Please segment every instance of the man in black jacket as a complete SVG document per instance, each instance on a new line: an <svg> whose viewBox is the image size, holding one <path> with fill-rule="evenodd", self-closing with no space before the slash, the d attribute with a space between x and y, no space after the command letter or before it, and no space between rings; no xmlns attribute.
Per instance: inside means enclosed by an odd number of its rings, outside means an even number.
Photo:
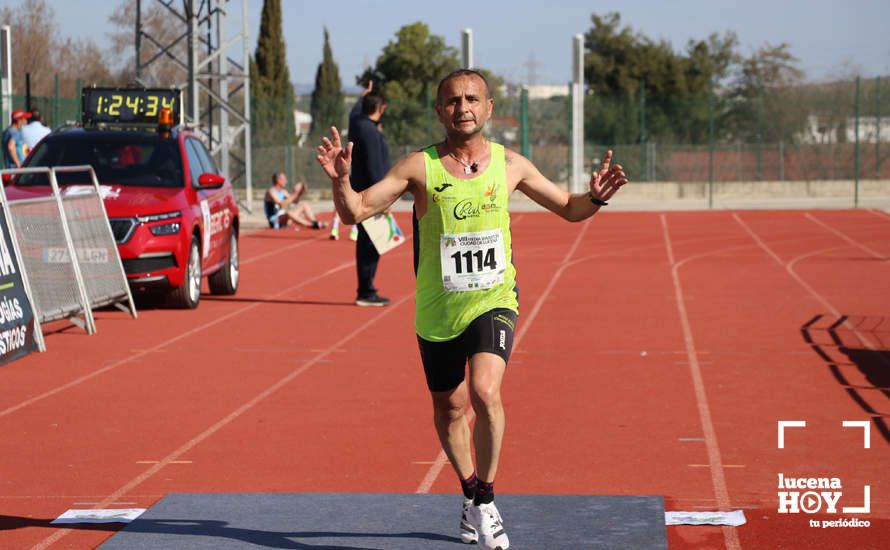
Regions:
<svg viewBox="0 0 890 550"><path fill-rule="evenodd" d="M389 147L379 128L379 122L386 108L386 103L382 94L376 91L370 91L370 85L350 114L348 138L353 144L351 182L352 188L359 193L378 182L390 169ZM356 244L356 258L358 282L356 305L363 306L386 306L390 300L379 295L374 285L374 280L380 256L364 228L359 223Z"/></svg>

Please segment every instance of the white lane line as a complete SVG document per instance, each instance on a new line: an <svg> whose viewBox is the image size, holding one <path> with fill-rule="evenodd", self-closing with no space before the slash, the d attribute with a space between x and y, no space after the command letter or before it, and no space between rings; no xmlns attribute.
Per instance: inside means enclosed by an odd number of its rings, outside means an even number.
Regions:
<svg viewBox="0 0 890 550"><path fill-rule="evenodd" d="M262 305L262 302L255 302L191 329L176 336L168 339L152 347L128 356L73 380L25 400L17 404L0 411L0 418L6 416L26 407L106 373L120 366L131 362L144 356L161 350L169 345L192 336L198 333ZM306 280L296 285L287 288L270 297L277 298L354 265L354 261L348 261L341 264L321 274Z"/></svg>
<svg viewBox="0 0 890 550"><path fill-rule="evenodd" d="M312 239L304 240L264 253L256 255L240 261L240 265L246 265L255 261L271 256L278 256L287 251L291 251L306 245L324 240L328 240L327 238L323 239L318 237Z"/></svg>
<svg viewBox="0 0 890 550"><path fill-rule="evenodd" d="M660 214L664 240L671 271L677 307L681 322L697 406L705 440L709 469L719 509L723 511L730 511L730 499L722 465L721 455L709 405L688 314L686 309L684 295L678 272L680 266L675 259L665 214ZM741 547L737 531L725 526L722 530L727 550L739 550Z"/></svg>
<svg viewBox="0 0 890 550"><path fill-rule="evenodd" d="M133 489L152 477L167 465L176 462L178 458L196 446L270 396L301 374L308 370L326 356L342 346L388 315L413 297L413 293L404 296L361 325L332 345L309 360L227 415L217 422L170 453L157 463L129 481L98 503L95 508L104 508L110 503L129 493ZM72 531L72 529L61 529L32 547L32 550L41 550L50 546Z"/></svg>
<svg viewBox="0 0 890 550"><path fill-rule="evenodd" d="M842 247L832 247L816 250L812 250L804 254L798 256L788 262L786 262L764 242L758 234L754 232L752 228L735 213L733 213L733 217L736 221L748 234L762 250L763 250L778 264L785 269L788 274L814 298L824 307L835 316L839 317L840 313L836 308L811 286L802 279L793 269L794 264L804 259L834 250L840 249Z"/></svg>
<svg viewBox="0 0 890 550"><path fill-rule="evenodd" d="M886 211L878 209L868 209L866 211L886 221L890 220L890 214Z"/></svg>
<svg viewBox="0 0 890 550"><path fill-rule="evenodd" d="M809 213L805 213L805 217L857 248L879 259L886 259L886 257L867 246L853 239L837 229L830 226Z"/></svg>
<svg viewBox="0 0 890 550"><path fill-rule="evenodd" d="M794 271L794 267L799 261L831 251L839 249L843 247L833 247L807 252L796 257L788 262L784 262L753 230L750 226L734 213L733 216L755 242L781 266L785 268L786 272L817 301L835 317L839 318L843 315L829 300L816 290ZM841 325L855 334L862 344L872 351L877 351L880 347L854 326L848 319ZM882 354L877 355L885 364L890 365L890 361ZM876 257L881 257L875 253Z"/></svg>
<svg viewBox="0 0 890 550"><path fill-rule="evenodd" d="M531 325L556 283L568 265L570 259L577 249L592 218L588 218L582 225L571 247L562 260L561 265L549 282L547 286L536 302L526 320L521 324L520 329L514 337L513 348L517 349L522 339ZM418 486L415 492L419 494L428 493L443 468L448 461L444 451L440 450L433 463ZM470 406L466 415L469 424L475 417L474 410Z"/></svg>
<svg viewBox="0 0 890 550"><path fill-rule="evenodd" d="M162 351L165 347L244 313L262 305L264 302L255 302L187 331L153 346L116 361L104 367L40 394L0 411L0 418L6 416L23 408L71 388L132 361L151 353ZM298 290L315 282L354 265L354 260L350 260L297 284L268 297L267 299L276 299L290 292ZM399 255L405 253L401 251L392 255ZM411 239L410 235L407 240Z"/></svg>

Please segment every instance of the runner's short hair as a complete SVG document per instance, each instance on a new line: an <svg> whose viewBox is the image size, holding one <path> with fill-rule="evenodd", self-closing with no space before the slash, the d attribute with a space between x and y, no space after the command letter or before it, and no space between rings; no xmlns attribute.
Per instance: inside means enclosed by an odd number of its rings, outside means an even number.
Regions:
<svg viewBox="0 0 890 550"><path fill-rule="evenodd" d="M486 96L486 100L492 97L488 82L485 76L479 71L471 69L459 69L454 71L453 71L447 75L439 82L436 94L437 102L441 101L440 95L442 88L446 82L452 79L464 76L477 76L482 80L485 86Z"/></svg>

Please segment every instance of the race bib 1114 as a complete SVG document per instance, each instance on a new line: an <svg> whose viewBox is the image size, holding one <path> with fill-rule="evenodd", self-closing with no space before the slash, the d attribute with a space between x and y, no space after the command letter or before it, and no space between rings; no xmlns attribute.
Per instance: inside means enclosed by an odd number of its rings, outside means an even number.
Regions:
<svg viewBox="0 0 890 550"><path fill-rule="evenodd" d="M442 235L440 243L440 257L443 287L447 291L469 291L487 289L502 283L506 269L506 258L503 235L500 229L485 231Z"/></svg>

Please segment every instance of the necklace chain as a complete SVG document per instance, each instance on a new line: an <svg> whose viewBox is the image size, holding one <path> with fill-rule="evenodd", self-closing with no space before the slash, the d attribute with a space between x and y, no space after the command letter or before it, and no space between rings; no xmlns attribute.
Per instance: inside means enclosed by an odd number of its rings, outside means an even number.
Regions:
<svg viewBox="0 0 890 550"><path fill-rule="evenodd" d="M478 163L475 162L471 163L467 163L456 157L453 153L449 153L449 155L462 165L464 170L464 173L468 175L478 170Z"/></svg>
<svg viewBox="0 0 890 550"><path fill-rule="evenodd" d="M478 162L470 162L472 163L465 162L456 156L453 152L448 152L449 156L450 156L464 167L464 173L468 175L474 173L478 171Z"/></svg>

